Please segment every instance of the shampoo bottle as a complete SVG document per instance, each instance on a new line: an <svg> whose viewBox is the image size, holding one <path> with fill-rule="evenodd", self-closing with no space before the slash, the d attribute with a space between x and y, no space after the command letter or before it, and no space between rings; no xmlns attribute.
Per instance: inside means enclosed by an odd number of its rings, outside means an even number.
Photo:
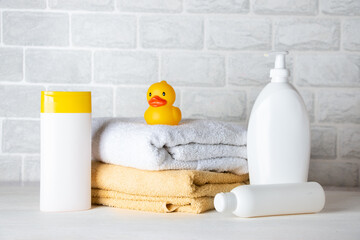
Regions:
<svg viewBox="0 0 360 240"><path fill-rule="evenodd" d="M41 112L40 116L41 122L41 170L40 193L40 210L49 212L72 211L86 210L91 208L91 92L60 92L46 91L41 93Z"/></svg>
<svg viewBox="0 0 360 240"><path fill-rule="evenodd" d="M250 177L250 184L267 184L290 183L299 183L307 181L310 155L310 131L309 120L305 105L303 100L296 89L288 81L289 72L286 68L285 61L285 56L288 52L275 52L276 55L275 66L270 72L271 81L260 93L253 107L250 117L248 127L248 137L247 142L249 171Z"/></svg>
<svg viewBox="0 0 360 240"><path fill-rule="evenodd" d="M236 187L228 193L219 193L215 196L214 203L215 209L219 212L225 213L230 212L240 217L253 217L308 213L315 213L320 211L324 208L325 202L325 194L323 188L317 182L308 182L306 183L272 184L262 185L245 185Z"/></svg>

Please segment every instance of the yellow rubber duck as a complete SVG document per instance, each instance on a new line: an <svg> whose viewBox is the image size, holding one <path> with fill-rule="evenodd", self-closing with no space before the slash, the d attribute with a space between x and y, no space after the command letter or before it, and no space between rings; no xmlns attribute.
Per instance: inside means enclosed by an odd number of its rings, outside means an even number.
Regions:
<svg viewBox="0 0 360 240"><path fill-rule="evenodd" d="M157 124L170 125L176 125L180 122L181 118L181 112L179 108L172 106L175 101L176 95L174 90L172 86L165 81L160 81L162 82L155 83L150 86L147 92L147 100L150 106L145 112L144 117L147 123L151 125Z"/></svg>

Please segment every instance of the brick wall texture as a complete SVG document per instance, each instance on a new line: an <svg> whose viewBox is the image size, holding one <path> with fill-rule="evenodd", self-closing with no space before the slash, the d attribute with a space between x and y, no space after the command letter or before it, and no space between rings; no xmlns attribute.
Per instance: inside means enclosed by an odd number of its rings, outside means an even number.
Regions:
<svg viewBox="0 0 360 240"><path fill-rule="evenodd" d="M292 75L290 79L304 98L312 124L312 149L309 179L317 181L324 185L359 187L360 151L360 0L355 0L146 0L2 0L0 7L0 181L39 181L39 126L40 90L91 90L93 97L93 116L142 117L147 105L145 94L149 84L165 79L175 87L177 94L176 105L180 106L184 117L221 119L246 123L257 95L269 80L269 71L275 59L262 56L265 52L273 50L289 50L288 65Z"/></svg>

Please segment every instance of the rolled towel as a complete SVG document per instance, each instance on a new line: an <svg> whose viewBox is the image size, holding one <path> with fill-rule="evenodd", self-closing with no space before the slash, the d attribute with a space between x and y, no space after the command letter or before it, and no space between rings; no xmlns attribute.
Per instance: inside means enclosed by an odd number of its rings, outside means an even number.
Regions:
<svg viewBox="0 0 360 240"><path fill-rule="evenodd" d="M148 125L143 121L139 121L111 118L98 118L93 121L93 135L92 144L93 158L98 161L141 169L148 170L163 170L176 169L205 170L221 172L232 172L238 174L243 174L248 172L246 156L246 128L238 123L234 123L210 120L184 120L178 126L158 125Z"/></svg>
<svg viewBox="0 0 360 240"><path fill-rule="evenodd" d="M248 183L248 174L239 175L228 173L219 173L203 171L189 170L176 170L154 171L142 170L115 165L97 162L93 162L92 169L92 203L99 204L122 208L158 212L179 212L200 213L214 208L213 201L214 196L220 192L227 192L240 185Z"/></svg>

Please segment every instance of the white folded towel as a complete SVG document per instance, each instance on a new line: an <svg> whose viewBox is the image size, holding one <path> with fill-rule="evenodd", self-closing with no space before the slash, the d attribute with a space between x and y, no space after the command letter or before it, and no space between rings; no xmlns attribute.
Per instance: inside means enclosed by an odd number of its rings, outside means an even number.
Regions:
<svg viewBox="0 0 360 240"><path fill-rule="evenodd" d="M93 159L108 163L148 170L188 169L197 170L204 170L222 172L228 171L238 174L243 174L248 172L246 156L246 128L238 123L233 123L210 120L182 120L178 126L160 125L147 125L144 121L112 118L98 118L93 120L93 130L92 149Z"/></svg>

